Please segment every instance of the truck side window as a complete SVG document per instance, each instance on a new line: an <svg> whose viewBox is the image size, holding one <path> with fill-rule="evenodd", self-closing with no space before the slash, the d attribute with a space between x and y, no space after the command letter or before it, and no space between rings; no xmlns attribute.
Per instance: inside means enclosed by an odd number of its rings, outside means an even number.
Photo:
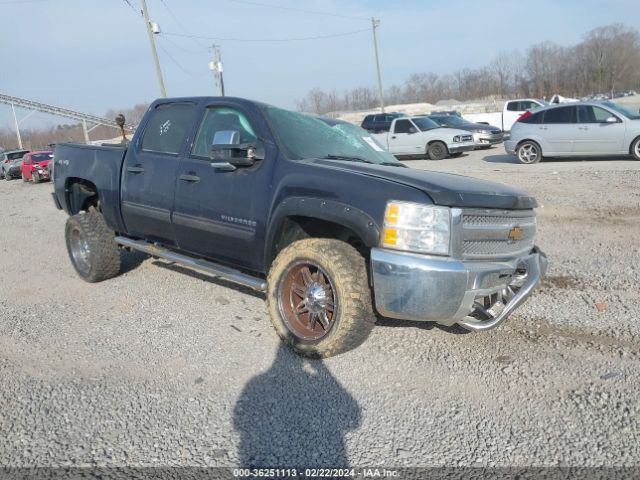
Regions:
<svg viewBox="0 0 640 480"><path fill-rule="evenodd" d="M172 154L178 154L192 121L195 105L190 103L172 103L159 105L152 113L149 121L146 126L142 139L141 146L142 150L156 152Z"/></svg>
<svg viewBox="0 0 640 480"><path fill-rule="evenodd" d="M400 134L401 133L409 133L409 132L412 127L415 128L411 122L412 121L408 120L402 119L404 120L396 120L396 121L394 129L394 133Z"/></svg>
<svg viewBox="0 0 640 480"><path fill-rule="evenodd" d="M507 102L507 110L510 111L522 111L522 109L520 107L521 102L517 101Z"/></svg>
<svg viewBox="0 0 640 480"><path fill-rule="evenodd" d="M211 107L206 109L203 119L198 130L191 154L193 156L208 158L210 157L212 142L216 132L230 130L239 132L240 143L250 143L256 140L257 137L253 128L244 114L236 109L225 107Z"/></svg>

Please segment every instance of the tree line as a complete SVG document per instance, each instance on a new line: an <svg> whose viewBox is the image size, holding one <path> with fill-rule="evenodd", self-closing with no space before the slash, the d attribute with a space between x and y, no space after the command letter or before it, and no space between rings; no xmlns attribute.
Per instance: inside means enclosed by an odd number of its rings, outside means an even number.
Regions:
<svg viewBox="0 0 640 480"><path fill-rule="evenodd" d="M565 96L576 97L640 88L640 34L637 30L618 23L596 28L588 32L577 45L566 47L547 41L531 46L524 54L519 51L502 51L487 65L476 69L467 68L451 74L419 73L410 75L402 85L393 85L385 90L383 96L386 105L427 102L434 104L440 100L455 99L460 101L477 100L489 97L512 98L523 97L548 98L557 93ZM335 90L328 92L316 87L309 91L306 97L296 101L297 110L321 114L346 110L364 110L379 107L379 101L376 88L369 86L350 89L341 94Z"/></svg>

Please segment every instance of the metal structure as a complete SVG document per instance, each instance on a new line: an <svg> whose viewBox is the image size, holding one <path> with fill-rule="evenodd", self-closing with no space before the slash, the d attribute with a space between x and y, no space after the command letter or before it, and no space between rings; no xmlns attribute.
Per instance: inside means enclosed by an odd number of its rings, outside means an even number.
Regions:
<svg viewBox="0 0 640 480"><path fill-rule="evenodd" d="M81 122L83 128L85 143L90 144L89 133L97 127L102 125L121 129L116 121L92 115L82 113L17 97L0 94L0 102L11 106L13 114L19 148L23 148L19 127L21 123L37 111L71 119ZM19 120L14 109L17 107L32 110L26 116ZM126 124L123 128L129 131L135 130L135 126L131 124ZM88 122L94 125L90 128L86 127Z"/></svg>
<svg viewBox="0 0 640 480"><path fill-rule="evenodd" d="M225 96L225 92L223 74L223 67L220 50L220 46L213 44L210 49L213 55L213 59L209 64L209 68L213 73L215 81L217 93L220 96Z"/></svg>
<svg viewBox="0 0 640 480"><path fill-rule="evenodd" d="M382 86L379 60L378 51L376 31L380 24L380 20L372 17L371 19L372 27L373 38L375 58L376 65L377 79L377 83L380 106L380 110L384 113L384 102Z"/></svg>

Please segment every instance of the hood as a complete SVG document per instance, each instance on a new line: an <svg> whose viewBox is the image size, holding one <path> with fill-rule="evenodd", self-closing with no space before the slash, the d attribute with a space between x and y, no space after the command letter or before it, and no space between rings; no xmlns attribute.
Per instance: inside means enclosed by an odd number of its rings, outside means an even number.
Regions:
<svg viewBox="0 0 640 480"><path fill-rule="evenodd" d="M410 168L402 168L361 163L319 159L314 159L309 162L319 167L333 169L360 175L375 177L412 187L422 191L429 196L436 205L471 208L514 209L530 209L538 206L536 200L520 189L498 183L457 175Z"/></svg>
<svg viewBox="0 0 640 480"><path fill-rule="evenodd" d="M429 130L427 130L427 132L431 132L440 131L441 133L454 136L459 135L469 135L470 131L462 129L455 127L439 127Z"/></svg>

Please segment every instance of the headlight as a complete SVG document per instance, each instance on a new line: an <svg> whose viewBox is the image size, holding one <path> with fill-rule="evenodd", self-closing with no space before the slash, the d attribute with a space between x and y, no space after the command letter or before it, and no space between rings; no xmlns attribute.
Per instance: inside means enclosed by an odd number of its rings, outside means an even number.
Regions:
<svg viewBox="0 0 640 480"><path fill-rule="evenodd" d="M460 142L461 140L461 136L458 135L453 137L453 141L454 143L456 142Z"/></svg>
<svg viewBox="0 0 640 480"><path fill-rule="evenodd" d="M387 248L424 253L443 255L448 255L449 251L450 229L450 209L446 207L395 201L391 201L387 203L385 214L382 246Z"/></svg>

